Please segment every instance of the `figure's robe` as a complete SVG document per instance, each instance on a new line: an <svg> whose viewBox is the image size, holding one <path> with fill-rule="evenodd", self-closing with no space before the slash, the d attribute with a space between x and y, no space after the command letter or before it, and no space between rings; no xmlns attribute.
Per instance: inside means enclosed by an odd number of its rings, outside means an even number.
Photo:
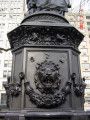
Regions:
<svg viewBox="0 0 90 120"><path fill-rule="evenodd" d="M30 8L33 8L33 5L37 5L35 6L41 10L46 9L47 10L51 10L62 11L67 12L69 7L70 7L70 1L68 0L27 0L27 5L30 11Z"/></svg>
<svg viewBox="0 0 90 120"><path fill-rule="evenodd" d="M68 7L70 7L70 3L69 0L37 0L36 6L39 8L44 9L51 9L61 11L59 10L63 11L67 11L66 12L68 11Z"/></svg>

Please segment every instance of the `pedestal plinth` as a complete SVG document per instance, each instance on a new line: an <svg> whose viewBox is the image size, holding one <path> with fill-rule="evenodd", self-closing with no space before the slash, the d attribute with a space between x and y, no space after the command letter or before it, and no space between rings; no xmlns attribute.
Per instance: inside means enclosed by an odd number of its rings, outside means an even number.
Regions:
<svg viewBox="0 0 90 120"><path fill-rule="evenodd" d="M30 112L26 113L9 113L5 115L5 120L89 120L90 118L90 113L81 112L77 113L73 112Z"/></svg>

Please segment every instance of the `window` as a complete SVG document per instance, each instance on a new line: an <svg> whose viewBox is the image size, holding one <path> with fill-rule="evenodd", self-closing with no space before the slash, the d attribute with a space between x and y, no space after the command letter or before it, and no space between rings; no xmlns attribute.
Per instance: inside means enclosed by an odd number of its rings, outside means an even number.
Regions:
<svg viewBox="0 0 90 120"><path fill-rule="evenodd" d="M1 39L4 35L4 31L0 31L0 37ZM0 30L1 30L1 29L0 28Z"/></svg>
<svg viewBox="0 0 90 120"><path fill-rule="evenodd" d="M20 20L21 16L20 18L20 15L9 15L9 20L14 20L12 21Z"/></svg>
<svg viewBox="0 0 90 120"><path fill-rule="evenodd" d="M79 27L79 31L84 32L85 32L85 28L81 29Z"/></svg>
<svg viewBox="0 0 90 120"><path fill-rule="evenodd" d="M11 1L11 5L14 5L14 1Z"/></svg>
<svg viewBox="0 0 90 120"><path fill-rule="evenodd" d="M8 57L9 56L9 52L5 52L5 56Z"/></svg>
<svg viewBox="0 0 90 120"><path fill-rule="evenodd" d="M8 28L11 28L12 26L12 24L10 22L8 25Z"/></svg>
<svg viewBox="0 0 90 120"><path fill-rule="evenodd" d="M4 63L4 67L8 67L8 60L5 60Z"/></svg>
<svg viewBox="0 0 90 120"><path fill-rule="evenodd" d="M0 1L0 5L3 6L7 6L8 5L8 1L2 1L4 0Z"/></svg>
<svg viewBox="0 0 90 120"><path fill-rule="evenodd" d="M73 27L75 24L75 22L70 22L70 23Z"/></svg>
<svg viewBox="0 0 90 120"><path fill-rule="evenodd" d="M0 8L0 13L7 13L8 9L7 11L7 8Z"/></svg>
<svg viewBox="0 0 90 120"><path fill-rule="evenodd" d="M5 56L8 57L12 57L12 53L9 51L7 52L5 52Z"/></svg>
<svg viewBox="0 0 90 120"><path fill-rule="evenodd" d="M3 16L3 20L6 20L6 17L8 16L4 15Z"/></svg>
<svg viewBox="0 0 90 120"><path fill-rule="evenodd" d="M2 105L6 105L7 100L6 93L1 93L1 103Z"/></svg>
<svg viewBox="0 0 90 120"><path fill-rule="evenodd" d="M84 27L84 23L85 22L81 21L76 23L80 26L81 22L82 23Z"/></svg>
<svg viewBox="0 0 90 120"><path fill-rule="evenodd" d="M90 102L90 97L85 97L85 102Z"/></svg>
<svg viewBox="0 0 90 120"><path fill-rule="evenodd" d="M86 43L88 42L84 41L83 42L82 41L80 45L85 46L88 44Z"/></svg>
<svg viewBox="0 0 90 120"><path fill-rule="evenodd" d="M88 30L88 33L90 37L90 30Z"/></svg>
<svg viewBox="0 0 90 120"><path fill-rule="evenodd" d="M2 51L0 51L0 58L2 55Z"/></svg>
<svg viewBox="0 0 90 120"><path fill-rule="evenodd" d="M20 7L19 9L18 7L17 12L20 13L21 11Z"/></svg>
<svg viewBox="0 0 90 120"><path fill-rule="evenodd" d="M3 40L0 40L0 46L1 48L3 44Z"/></svg>
<svg viewBox="0 0 90 120"><path fill-rule="evenodd" d="M72 20L76 17L73 16L68 16L69 20Z"/></svg>
<svg viewBox="0 0 90 120"><path fill-rule="evenodd" d="M5 28L5 24L3 22L1 25L0 23L0 28L3 29Z"/></svg>
<svg viewBox="0 0 90 120"><path fill-rule="evenodd" d="M9 56L12 57L12 54L10 50L9 52Z"/></svg>
<svg viewBox="0 0 90 120"><path fill-rule="evenodd" d="M20 23L16 24L17 26L17 27L21 24L18 24Z"/></svg>
<svg viewBox="0 0 90 120"><path fill-rule="evenodd" d="M9 29L11 30L15 28L16 26L17 28L17 24L15 23L9 23L8 26Z"/></svg>
<svg viewBox="0 0 90 120"><path fill-rule="evenodd" d="M77 19L79 20L83 20L83 16L78 16Z"/></svg>
<svg viewBox="0 0 90 120"><path fill-rule="evenodd" d="M85 18L90 20L90 16L85 16L87 17Z"/></svg>
<svg viewBox="0 0 90 120"><path fill-rule="evenodd" d="M14 23L12 23L13 28L17 27L16 26L16 24Z"/></svg>
<svg viewBox="0 0 90 120"><path fill-rule="evenodd" d="M21 9L19 8L11 8L10 11L10 13L20 13L21 11Z"/></svg>
<svg viewBox="0 0 90 120"><path fill-rule="evenodd" d="M85 89L85 93L89 94L90 93L90 89Z"/></svg>
<svg viewBox="0 0 90 120"><path fill-rule="evenodd" d="M20 15L17 15L17 20L21 19L20 18Z"/></svg>
<svg viewBox="0 0 90 120"><path fill-rule="evenodd" d="M8 71L4 70L3 72L3 76L4 78L9 76L10 78L11 74L11 71Z"/></svg>
<svg viewBox="0 0 90 120"><path fill-rule="evenodd" d="M80 22L77 22L78 26L80 26Z"/></svg>
<svg viewBox="0 0 90 120"><path fill-rule="evenodd" d="M2 27L3 30L5 28L5 24L3 22Z"/></svg>
<svg viewBox="0 0 90 120"><path fill-rule="evenodd" d="M13 16L11 15L9 15L9 20L12 20L13 18Z"/></svg>
<svg viewBox="0 0 90 120"><path fill-rule="evenodd" d="M21 1L18 1L19 6L21 3Z"/></svg>
<svg viewBox="0 0 90 120"><path fill-rule="evenodd" d="M11 6L19 6L21 3L21 1L11 1Z"/></svg>
<svg viewBox="0 0 90 120"><path fill-rule="evenodd" d="M84 71L83 74L84 77L89 77L90 75L90 71Z"/></svg>
<svg viewBox="0 0 90 120"><path fill-rule="evenodd" d="M90 21L86 23L88 24L86 25L90 25Z"/></svg>
<svg viewBox="0 0 90 120"><path fill-rule="evenodd" d="M81 53L87 53L89 51L85 48L86 49L83 48L79 50L81 50Z"/></svg>
<svg viewBox="0 0 90 120"><path fill-rule="evenodd" d="M12 8L10 8L10 13L14 13L14 9Z"/></svg>
<svg viewBox="0 0 90 120"><path fill-rule="evenodd" d="M3 76L4 78L7 77L7 71L3 71Z"/></svg>
<svg viewBox="0 0 90 120"><path fill-rule="evenodd" d="M2 15L0 15L0 19L2 19Z"/></svg>
<svg viewBox="0 0 90 120"><path fill-rule="evenodd" d="M11 77L11 71L8 71L8 76Z"/></svg>
<svg viewBox="0 0 90 120"><path fill-rule="evenodd" d="M14 13L17 13L18 9L16 8L13 9Z"/></svg>
<svg viewBox="0 0 90 120"><path fill-rule="evenodd" d="M9 59L8 67L11 67L12 65L12 61L10 60Z"/></svg>
<svg viewBox="0 0 90 120"><path fill-rule="evenodd" d="M9 42L7 40L6 42L6 48L9 48L10 46Z"/></svg>
<svg viewBox="0 0 90 120"><path fill-rule="evenodd" d="M4 63L4 67L11 67L12 65L12 61L11 60L7 61L9 60L5 60Z"/></svg>
<svg viewBox="0 0 90 120"><path fill-rule="evenodd" d="M88 69L90 66L88 63L83 63L82 66L83 69Z"/></svg>
<svg viewBox="0 0 90 120"><path fill-rule="evenodd" d="M16 14L15 16L14 14L13 19L15 19L16 21L17 17Z"/></svg>
<svg viewBox="0 0 90 120"><path fill-rule="evenodd" d="M85 80L85 82L87 85L90 84L90 80Z"/></svg>
<svg viewBox="0 0 90 120"><path fill-rule="evenodd" d="M89 57L87 56L82 56L81 60L82 59L84 61L88 61L89 59Z"/></svg>
<svg viewBox="0 0 90 120"><path fill-rule="evenodd" d="M4 89L4 86L3 85L7 83L6 81L2 81L2 89Z"/></svg>
<svg viewBox="0 0 90 120"><path fill-rule="evenodd" d="M6 20L6 15L0 15L0 20Z"/></svg>

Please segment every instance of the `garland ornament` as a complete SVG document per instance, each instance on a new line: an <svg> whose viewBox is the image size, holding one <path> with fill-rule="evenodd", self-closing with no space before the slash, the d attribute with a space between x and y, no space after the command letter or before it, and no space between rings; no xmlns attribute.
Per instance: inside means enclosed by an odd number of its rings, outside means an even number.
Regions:
<svg viewBox="0 0 90 120"><path fill-rule="evenodd" d="M20 94L21 90L21 81L23 80L22 73L22 71L19 75L20 81L15 84L13 84L9 81L11 81L11 77L8 77L8 82L5 82L3 85L6 90L7 92L8 90L8 92L11 96L15 96L16 97Z"/></svg>
<svg viewBox="0 0 90 120"><path fill-rule="evenodd" d="M82 96L84 93L85 87L86 89L85 78L82 78L81 80L81 84L79 85L76 79L76 73L72 73L72 76L71 76L73 83L74 89L76 96Z"/></svg>
<svg viewBox="0 0 90 120"><path fill-rule="evenodd" d="M26 93L29 97L31 102L37 105L37 107L42 108L50 108L55 107L64 103L65 103L66 99L66 96L70 94L71 92L71 87L72 83L71 78L68 82L67 80L65 87L61 90L61 93L53 94L44 95L36 93L32 87L30 86L30 82L25 78L25 74L23 72L22 77L24 78L25 84L24 82L25 86L25 91Z"/></svg>
<svg viewBox="0 0 90 120"><path fill-rule="evenodd" d="M18 80L20 81L15 84L12 84L11 81L11 77L8 77L7 82L3 82L5 83L3 85L6 91L7 99L7 106L9 109L9 105L10 101L9 102L10 98L10 94L12 97L18 97L21 92L21 83L24 78L22 75L23 74L22 71L19 75L20 80Z"/></svg>

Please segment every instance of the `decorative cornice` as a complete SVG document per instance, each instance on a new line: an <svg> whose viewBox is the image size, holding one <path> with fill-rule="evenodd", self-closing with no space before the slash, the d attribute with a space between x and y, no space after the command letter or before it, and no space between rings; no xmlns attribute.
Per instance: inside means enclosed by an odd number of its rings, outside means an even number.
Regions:
<svg viewBox="0 0 90 120"><path fill-rule="evenodd" d="M13 49L20 47L24 45L39 45L37 46L42 45L48 45L46 46L51 45L51 46L53 45L58 46L56 45L65 46L72 46L74 48L78 48L78 47L80 44L84 36L82 35L80 34L82 33L77 32L77 30L71 27L72 28L56 27L45 27L43 26L39 27L41 26L36 27L31 26L25 27L27 26L22 26L18 28L12 32L8 34L8 36L12 50Z"/></svg>
<svg viewBox="0 0 90 120"><path fill-rule="evenodd" d="M72 46L72 47L77 49L84 37L84 35L77 30L77 29L70 25L68 21L62 16L60 15L56 15L53 13L46 13L42 12L44 13L39 13L31 15L26 18L22 21L21 25L12 31L8 33L8 36L10 44L12 49L14 49L18 48L22 46L29 45L27 46L34 45L45 45L49 46L47 45L53 46L51 45L58 46L56 45L63 46Z"/></svg>

